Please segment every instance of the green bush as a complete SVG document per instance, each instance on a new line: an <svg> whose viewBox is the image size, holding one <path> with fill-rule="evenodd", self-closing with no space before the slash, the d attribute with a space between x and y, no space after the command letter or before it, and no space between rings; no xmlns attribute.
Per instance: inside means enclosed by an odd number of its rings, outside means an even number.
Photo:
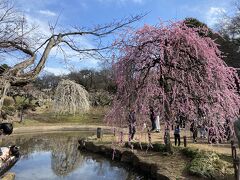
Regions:
<svg viewBox="0 0 240 180"><path fill-rule="evenodd" d="M194 159L199 153L199 150L197 149L187 148L183 148L181 151L183 154L184 155L187 157L192 158L190 159Z"/></svg>
<svg viewBox="0 0 240 180"><path fill-rule="evenodd" d="M166 150L166 146L164 144L156 143L157 144L153 144L153 150L159 152L165 152Z"/></svg>
<svg viewBox="0 0 240 180"><path fill-rule="evenodd" d="M7 115L11 116L15 116L13 115L17 112L16 111L15 107L11 106L3 106L2 111L2 116L5 116L2 118L7 119Z"/></svg>
<svg viewBox="0 0 240 180"><path fill-rule="evenodd" d="M230 164L226 162L222 160L221 160L217 154L212 152L209 152L199 151L196 155L196 151L188 151L194 158L190 163L188 167L187 168L189 172L192 175L194 175L205 178L217 179L215 178L226 176L224 175L229 174L229 168L228 170L229 165Z"/></svg>
<svg viewBox="0 0 240 180"><path fill-rule="evenodd" d="M232 174L232 169L230 169L231 165L231 164L221 159L218 154L217 154L213 152L201 151L197 149L189 148L184 148L180 150L182 154L191 159L191 161L187 167L186 167L188 172L192 175L198 176L202 178L212 179L216 179L220 177L224 177L227 175Z"/></svg>
<svg viewBox="0 0 240 180"><path fill-rule="evenodd" d="M10 97L5 97L3 104L3 106L8 106L6 107L10 106L13 106L14 104L14 100Z"/></svg>

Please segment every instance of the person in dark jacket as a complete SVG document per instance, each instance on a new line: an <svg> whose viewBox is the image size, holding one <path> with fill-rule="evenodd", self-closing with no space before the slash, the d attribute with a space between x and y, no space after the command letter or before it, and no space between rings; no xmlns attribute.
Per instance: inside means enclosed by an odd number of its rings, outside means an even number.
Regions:
<svg viewBox="0 0 240 180"><path fill-rule="evenodd" d="M176 147L177 143L178 141L178 145L179 147L181 142L180 141L180 127L178 124L175 128L174 132L175 144Z"/></svg>
<svg viewBox="0 0 240 180"><path fill-rule="evenodd" d="M129 123L129 132L130 140L133 140L134 136L136 132L136 121L135 112L133 108L132 108L129 113L128 121Z"/></svg>
<svg viewBox="0 0 240 180"><path fill-rule="evenodd" d="M190 130L192 133L193 141L194 143L197 142L197 137L198 131L196 123L195 124L194 120L190 126Z"/></svg>
<svg viewBox="0 0 240 180"><path fill-rule="evenodd" d="M152 124L152 128L151 131L157 130L156 129L156 123L155 122L156 118L153 108L154 107L150 107L150 119Z"/></svg>

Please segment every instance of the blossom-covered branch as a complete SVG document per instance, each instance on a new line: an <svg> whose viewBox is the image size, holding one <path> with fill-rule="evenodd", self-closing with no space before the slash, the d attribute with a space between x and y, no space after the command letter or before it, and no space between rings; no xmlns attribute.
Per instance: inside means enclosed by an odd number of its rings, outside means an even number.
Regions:
<svg viewBox="0 0 240 180"><path fill-rule="evenodd" d="M215 122L215 124L222 123L226 118L235 120L239 113L240 99L237 90L237 85L239 80L235 69L228 67L222 59L221 53L213 40L206 36L199 36L199 30L187 27L183 22L171 24L167 26L162 25L158 26L145 26L137 31L132 33L126 38L119 40L121 43L119 47L120 50L117 62L114 65L116 81L118 86L117 96L116 96L113 107L106 117L109 122L119 126L128 123L124 120L130 107L134 107L138 115L139 124L143 124L146 121L150 106L154 107L156 112L158 112L166 124L173 123L180 113L184 115L188 121L197 120L202 124L204 120L209 125Z"/></svg>

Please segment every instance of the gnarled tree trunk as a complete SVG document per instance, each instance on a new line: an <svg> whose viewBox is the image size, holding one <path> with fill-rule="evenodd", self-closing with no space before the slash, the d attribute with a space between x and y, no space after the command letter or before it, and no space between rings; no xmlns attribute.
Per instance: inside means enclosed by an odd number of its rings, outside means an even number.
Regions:
<svg viewBox="0 0 240 180"><path fill-rule="evenodd" d="M1 87L0 92L0 111L1 109L0 114L1 112L0 117L0 121L2 121L8 118L7 117L6 115L2 110L3 105L5 97L6 97L7 92L10 87L10 85L9 81L5 80L1 81L0 82L0 89Z"/></svg>
<svg viewBox="0 0 240 180"><path fill-rule="evenodd" d="M26 68L33 64L36 57L35 53L28 49L21 47L16 44L12 44L12 41L10 44L16 48L19 49L28 55L30 55L30 58L25 60L9 69L4 72L0 77L0 111L2 112L3 104L5 98L10 86L21 86L26 84L33 80L40 72L43 68L45 63L52 48L61 42L61 36L60 34L57 38L53 36L50 38L46 47L39 62L34 69L26 73L23 73ZM2 120L6 119L6 114L1 112L0 120ZM3 113L4 114L4 118L3 115Z"/></svg>
<svg viewBox="0 0 240 180"><path fill-rule="evenodd" d="M35 40L30 32L36 29L33 27L29 28L29 25L24 21L22 17L22 13L18 13L14 7L12 3L7 0L5 1L0 1L0 21L1 25L0 36L0 50L4 57L4 53L9 54L13 53L17 57L23 54L28 58L22 60L18 59L18 63L16 63L13 67L5 68L0 67L0 112L2 111L4 99L7 93L10 86L23 86L32 81L40 72L43 68L49 55L49 54L53 47L58 46L61 51L64 51L64 46L60 47L62 44L79 54L89 56L96 58L103 57L101 53L105 50L109 49L112 45L102 45L102 38L113 33L118 30L123 28L132 23L138 20L144 16L137 16L125 19L118 22L114 22L106 25L93 27L92 30L84 30L77 27L71 30L65 31L62 33L55 33L55 27L50 27L52 34L42 44L37 47L41 38L40 35ZM80 36L90 36L97 37L95 47L91 48L82 46L81 42L74 41L74 37L78 37ZM39 59L35 57L40 49L44 50ZM0 114L0 121L2 118ZM18 33L22 31L22 34Z"/></svg>
<svg viewBox="0 0 240 180"><path fill-rule="evenodd" d="M3 80L1 81L0 79L0 110L2 110L3 105L5 97L9 88L10 88L10 84L9 81L5 80Z"/></svg>

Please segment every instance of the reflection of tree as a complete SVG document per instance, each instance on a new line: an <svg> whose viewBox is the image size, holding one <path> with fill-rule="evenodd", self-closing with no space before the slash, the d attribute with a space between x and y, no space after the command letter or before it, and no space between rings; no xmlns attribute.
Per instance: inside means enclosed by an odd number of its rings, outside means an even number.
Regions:
<svg viewBox="0 0 240 180"><path fill-rule="evenodd" d="M99 167L97 173L99 176L103 176L104 175L104 171L103 162L105 162L101 159L97 161L99 163Z"/></svg>
<svg viewBox="0 0 240 180"><path fill-rule="evenodd" d="M93 167L95 167L94 170L96 173L97 171L97 175L101 177L104 176L106 170L104 164L104 163L106 160L95 154L91 154L91 152L89 157L89 153L84 154L85 158L84 156L84 162L89 163L91 163L93 160L94 164L96 164L98 165Z"/></svg>
<svg viewBox="0 0 240 180"><path fill-rule="evenodd" d="M83 160L83 158L81 155L79 149L78 151L78 146L76 138L68 138L67 143L63 141L56 141L55 144L53 151L52 150L51 166L55 174L59 176L65 176L69 173L71 172L79 166Z"/></svg>
<svg viewBox="0 0 240 180"><path fill-rule="evenodd" d="M76 136L74 137L70 135L68 136L64 136L67 134L41 134L40 136L38 135L11 136L6 138L3 138L1 145L4 146L8 146L14 144L15 144L20 147L20 151L23 159L24 158L28 158L32 153L40 151L47 151L52 152L51 166L54 173L59 176L64 176L71 172L78 167L81 163L83 159L83 158L78 149L78 139Z"/></svg>
<svg viewBox="0 0 240 180"><path fill-rule="evenodd" d="M66 177L68 175L73 171L78 168L84 167L82 170L86 173L92 173L92 177L108 177L114 179L135 179L135 174L131 171L126 171L120 164L108 161L104 158L95 154L90 153L86 153L82 154L78 149L78 137L83 137L82 134L62 133L53 133L49 134L38 134L32 135L14 136L4 137L2 142L0 145L5 146L15 144L20 147L20 151L22 155L22 158L26 158L26 159L34 157L33 152L51 152L51 168L53 172L58 176ZM85 135L91 135L89 134L84 134Z"/></svg>
<svg viewBox="0 0 240 180"><path fill-rule="evenodd" d="M125 179L129 176L130 177L134 177L135 174L132 172L131 171L129 172L124 168L122 168L122 165L116 162L112 161L105 161L107 160L103 157L95 154L89 153L85 153L83 154L84 158L83 162L89 165L89 167L93 167L92 172L95 173L96 173L97 177L108 177L110 180L112 176L112 179ZM137 178L133 178L131 179L135 179Z"/></svg>

